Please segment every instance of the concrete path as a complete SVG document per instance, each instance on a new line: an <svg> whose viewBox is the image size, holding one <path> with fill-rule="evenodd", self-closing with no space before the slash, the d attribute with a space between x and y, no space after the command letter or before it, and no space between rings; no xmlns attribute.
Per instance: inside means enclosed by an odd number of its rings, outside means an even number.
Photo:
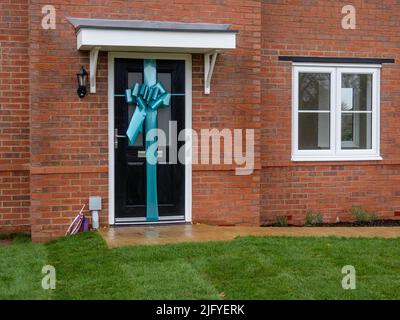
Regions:
<svg viewBox="0 0 400 320"><path fill-rule="evenodd" d="M319 237L326 236L349 237L359 237L372 238L376 237L385 238L395 238L400 237L400 227L239 227L229 227L211 226L199 224L194 225L186 224L176 224L172 225L158 225L115 227L107 229L101 229L100 233L107 243L110 248L133 245L153 245L186 242L197 242L227 240L231 240L239 236L276 236L299 237Z"/></svg>

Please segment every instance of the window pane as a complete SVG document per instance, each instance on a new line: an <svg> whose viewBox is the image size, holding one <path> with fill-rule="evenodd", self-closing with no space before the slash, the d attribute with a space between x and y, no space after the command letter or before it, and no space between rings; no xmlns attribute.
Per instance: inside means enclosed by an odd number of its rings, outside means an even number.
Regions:
<svg viewBox="0 0 400 320"><path fill-rule="evenodd" d="M299 110L330 110L330 73L299 73Z"/></svg>
<svg viewBox="0 0 400 320"><path fill-rule="evenodd" d="M171 106L169 107L162 108L158 109L158 128L164 131L166 136L166 141L168 145L169 143L169 121L171 120L171 116L172 100L171 101ZM171 73L158 73L157 76L158 80L164 87L167 91L169 93L171 93L172 80Z"/></svg>
<svg viewBox="0 0 400 320"><path fill-rule="evenodd" d="M353 132L354 126L354 114L342 114L342 143L345 142L353 141L354 131Z"/></svg>
<svg viewBox="0 0 400 320"><path fill-rule="evenodd" d="M341 105L343 111L368 111L372 110L372 74L342 74Z"/></svg>
<svg viewBox="0 0 400 320"><path fill-rule="evenodd" d="M342 113L342 134L342 149L372 149L372 117L371 113Z"/></svg>
<svg viewBox="0 0 400 320"><path fill-rule="evenodd" d="M128 88L131 88L133 85L137 83L141 84L143 81L143 73L141 72L129 72L128 75Z"/></svg>
<svg viewBox="0 0 400 320"><path fill-rule="evenodd" d="M143 80L143 76L142 72L129 72L128 75L128 88L130 88L136 83L142 84ZM142 146L143 144L143 133L139 132L135 141L133 144L129 142L129 146ZM132 117L134 112L136 108L136 104L132 104L134 105L129 105L128 110L128 125L129 125L131 117Z"/></svg>
<svg viewBox="0 0 400 320"><path fill-rule="evenodd" d="M299 113L299 133L298 150L311 150L330 149L330 113Z"/></svg>

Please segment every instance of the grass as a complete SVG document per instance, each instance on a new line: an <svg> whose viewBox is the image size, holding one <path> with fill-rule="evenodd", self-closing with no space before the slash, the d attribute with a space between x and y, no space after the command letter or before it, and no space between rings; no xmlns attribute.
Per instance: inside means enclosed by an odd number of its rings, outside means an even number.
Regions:
<svg viewBox="0 0 400 320"><path fill-rule="evenodd" d="M233 241L151 246L136 246L108 249L98 233L88 233L43 244L33 244L21 238L11 246L0 246L0 299L222 299L400 299L400 277L398 273L400 262L400 239L298 238L272 237L242 237ZM41 285L42 276L41 271L44 264L54 265L57 273L57 288L53 290L42 290ZM353 265L357 273L357 290L343 290L341 286L343 265Z"/></svg>

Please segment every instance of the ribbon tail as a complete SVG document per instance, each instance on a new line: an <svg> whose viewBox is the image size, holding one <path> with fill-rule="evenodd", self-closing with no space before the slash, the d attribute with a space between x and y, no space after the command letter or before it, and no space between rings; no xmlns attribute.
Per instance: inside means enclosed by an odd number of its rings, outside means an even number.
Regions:
<svg viewBox="0 0 400 320"><path fill-rule="evenodd" d="M142 125L146 116L146 113L144 109L140 109L139 107L136 107L135 111L132 117L127 130L126 134L131 144L133 144L135 141L139 132L142 132Z"/></svg>
<svg viewBox="0 0 400 320"><path fill-rule="evenodd" d="M157 139L148 140L146 139L146 165L147 187L147 198L146 215L147 221L158 221L159 216L158 211L158 204L157 181ZM149 130L156 129L157 119L157 111L150 109L147 114L146 119L146 130L148 133ZM146 132L146 137L148 136Z"/></svg>
<svg viewBox="0 0 400 320"><path fill-rule="evenodd" d="M157 128L157 111L151 108L147 108L145 129L146 127L146 164L147 188L146 215L147 221L158 221L159 217L158 206L157 181L157 158L153 158L157 156L157 143L156 139L147 140L147 133L151 130ZM155 86L157 77L156 66L156 61L151 59L146 59L144 62L144 81L147 86ZM143 99L151 100L152 96L150 91L146 91ZM155 151L151 155L151 150Z"/></svg>

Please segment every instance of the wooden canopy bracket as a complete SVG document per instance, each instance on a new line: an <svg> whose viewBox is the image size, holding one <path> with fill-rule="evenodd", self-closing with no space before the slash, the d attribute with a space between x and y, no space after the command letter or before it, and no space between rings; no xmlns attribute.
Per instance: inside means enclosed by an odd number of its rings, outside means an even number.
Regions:
<svg viewBox="0 0 400 320"><path fill-rule="evenodd" d="M90 50L90 93L96 93L96 76L97 68L98 56L100 49L100 47L95 47Z"/></svg>
<svg viewBox="0 0 400 320"><path fill-rule="evenodd" d="M209 95L211 90L211 81L216 61L218 53L218 52L219 51L215 50L214 51L207 53L204 54L204 94Z"/></svg>

